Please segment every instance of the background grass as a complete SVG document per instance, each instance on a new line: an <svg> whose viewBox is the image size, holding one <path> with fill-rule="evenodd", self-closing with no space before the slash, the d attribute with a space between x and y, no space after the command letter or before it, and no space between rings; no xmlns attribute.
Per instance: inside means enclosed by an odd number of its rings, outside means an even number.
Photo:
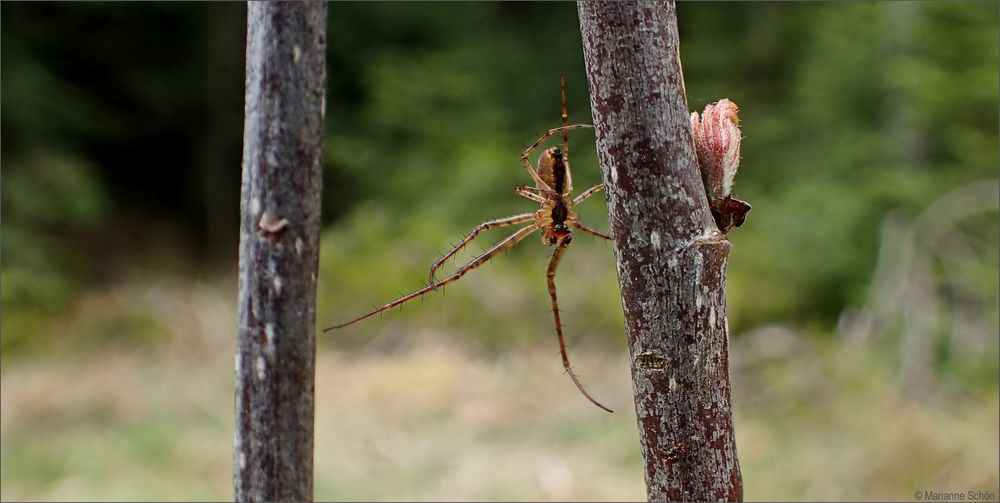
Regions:
<svg viewBox="0 0 1000 503"><path fill-rule="evenodd" d="M553 344L528 344L499 352L486 352L467 343L475 334L460 326L446 335L429 330L408 332L408 341L386 348L401 329L383 329L364 347L347 351L322 338L317 363L315 486L317 500L482 499L515 500L640 500L645 496L625 350L609 351L600 344L578 344L571 354L592 392L617 410L613 415L602 413L580 397L562 372ZM233 289L226 283L133 283L101 296L100 305L118 302L167 330L156 348L113 344L98 350L67 346L57 355L5 362L2 382L4 432L2 473L4 500L221 500L231 497ZM883 360L864 345L825 345L799 333L772 327L735 338L732 350L737 445L749 500L910 500L914 490L995 491L997 484L997 390L971 392L942 384L919 394L905 391ZM94 322L82 313L64 321L82 327ZM550 336L543 326L536 331L538 337Z"/></svg>

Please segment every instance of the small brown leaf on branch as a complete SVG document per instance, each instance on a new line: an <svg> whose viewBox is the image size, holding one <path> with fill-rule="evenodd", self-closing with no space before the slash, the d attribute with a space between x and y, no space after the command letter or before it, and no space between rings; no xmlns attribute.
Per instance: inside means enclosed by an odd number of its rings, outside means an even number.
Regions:
<svg viewBox="0 0 1000 503"><path fill-rule="evenodd" d="M751 205L746 202L727 195L722 201L718 208L714 205L710 205L710 209L721 232L726 234L731 228L740 226L744 223L747 213L751 210Z"/></svg>

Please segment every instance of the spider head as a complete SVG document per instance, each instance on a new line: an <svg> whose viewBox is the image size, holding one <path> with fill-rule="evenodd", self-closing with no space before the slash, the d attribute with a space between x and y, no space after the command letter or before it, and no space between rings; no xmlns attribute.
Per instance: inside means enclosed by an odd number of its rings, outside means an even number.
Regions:
<svg viewBox="0 0 1000 503"><path fill-rule="evenodd" d="M548 232L546 232L546 241L549 246L554 245L561 242L567 245L571 242L571 229L563 223L558 223L549 228Z"/></svg>

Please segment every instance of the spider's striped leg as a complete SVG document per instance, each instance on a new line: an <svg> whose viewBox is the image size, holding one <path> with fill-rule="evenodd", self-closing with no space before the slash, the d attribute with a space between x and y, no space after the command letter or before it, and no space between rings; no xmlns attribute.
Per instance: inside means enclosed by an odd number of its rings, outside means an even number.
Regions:
<svg viewBox="0 0 1000 503"><path fill-rule="evenodd" d="M528 187L524 186L520 186L515 188L515 193L521 196L538 203L543 203L547 200L545 197L540 195L537 193L530 191Z"/></svg>
<svg viewBox="0 0 1000 503"><path fill-rule="evenodd" d="M562 360L565 370L583 395L593 403L607 412L613 412L613 411L596 401L585 389L571 368L569 360L561 324L557 300L556 288L554 280L557 268L562 255L570 241L569 237L559 240L553 253L547 272L547 276L548 288L552 303L552 307Z"/></svg>
<svg viewBox="0 0 1000 503"><path fill-rule="evenodd" d="M563 156L566 169L566 186L565 195L572 194L573 190L572 176L569 161L569 147L568 130L564 128L568 125L568 112L566 96L566 88L565 75L561 73L561 102L562 106L561 115L561 121L563 128Z"/></svg>
<svg viewBox="0 0 1000 503"><path fill-rule="evenodd" d="M521 185L523 186L515 187L515 193L530 200L540 203L545 203L548 199L547 195L557 195L554 190Z"/></svg>
<svg viewBox="0 0 1000 503"><path fill-rule="evenodd" d="M573 211L570 221L570 224L578 229L590 234L607 240L612 240L611 236L591 228L583 224L579 220L579 216ZM572 201L572 205L574 206L582 202L594 194L604 189L604 184L602 183L594 186L581 193Z"/></svg>
<svg viewBox="0 0 1000 503"><path fill-rule="evenodd" d="M565 74L560 74L561 88L561 97L562 111L561 116L562 126L565 127L568 125L568 111L566 95L566 87ZM568 135L565 129L563 132L563 142L564 146L563 153L568 160L569 145L568 147Z"/></svg>
<svg viewBox="0 0 1000 503"><path fill-rule="evenodd" d="M604 189L604 184L602 183L592 187L581 193L575 198L573 199L572 204L577 205L591 196L595 193L600 191Z"/></svg>
<svg viewBox="0 0 1000 503"><path fill-rule="evenodd" d="M472 230L470 234L437 261L430 267L429 281L428 285L432 285L436 282L435 271L439 268L450 258L462 249L480 233L486 230L514 225L526 222L535 218L535 213L527 213L519 215L488 221L478 225Z"/></svg>
<svg viewBox="0 0 1000 503"><path fill-rule="evenodd" d="M570 125L552 128L542 133L534 143L525 149L521 156L521 159L526 161L531 152L540 144L545 140L551 136L569 130L583 128L593 128L593 125L587 124L573 124Z"/></svg>
<svg viewBox="0 0 1000 503"><path fill-rule="evenodd" d="M609 241L613 239L611 236L591 228L585 225L578 221L571 221L570 224L574 227L580 230L595 236Z"/></svg>
<svg viewBox="0 0 1000 503"><path fill-rule="evenodd" d="M413 300L433 291L438 287L458 280L468 272L485 263L495 256L514 246L536 230L538 226L533 224L516 232L467 264L448 277L438 282L401 297L381 307L352 320L325 328L324 332L345 327Z"/></svg>
<svg viewBox="0 0 1000 503"><path fill-rule="evenodd" d="M564 156L565 174L565 190L563 196L569 197L573 192L573 186L571 170L568 158Z"/></svg>

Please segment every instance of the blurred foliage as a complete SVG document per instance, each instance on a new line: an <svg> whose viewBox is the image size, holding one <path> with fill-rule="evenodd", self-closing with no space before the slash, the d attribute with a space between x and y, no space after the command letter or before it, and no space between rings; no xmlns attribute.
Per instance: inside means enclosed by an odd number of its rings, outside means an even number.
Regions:
<svg viewBox="0 0 1000 503"><path fill-rule="evenodd" d="M995 9L982 4L851 4L683 4L679 10L686 83L692 110L725 96L739 103L746 138L735 192L755 205L747 226L731 233L735 246L730 265L730 319L734 334L780 320L828 336L847 306L861 306L869 295L883 220L890 211L913 218L952 188L997 176L997 34ZM524 210L526 205L510 195L509 188L526 180L514 157L541 130L557 123L557 73L568 73L572 120L589 122L578 32L555 32L549 25L574 26L573 6L548 6L546 15L516 11L543 7L491 5L349 6L342 18L332 14L331 50L347 49L348 56L331 58L332 96L356 96L356 101L329 100L331 137L327 152L332 169L325 189L334 215L343 214L323 240L321 306L337 306L328 323L386 301L396 294L419 286L427 266L475 223ZM463 280L474 294L433 301L435 307L405 314L407 326L446 326L465 316L483 338L542 337L547 324L541 278L547 253L526 245ZM604 340L618 341L620 317L611 262L601 248L584 240L574 243L559 280L563 291L585 290L592 301L561 302L578 337L580 330L609 334ZM997 298L996 211L988 212L988 223L965 235L987 245L968 266L995 284L976 287L977 299ZM596 167L588 133L574 135L573 162L577 179L596 182ZM580 209L596 227L607 228L602 205L596 200ZM507 298L500 281L513 280L540 288ZM363 82L341 93L336 67ZM997 331L995 304L983 303L989 320L984 336ZM436 29L448 17L470 21ZM378 18L377 27L366 23L357 10ZM504 302L511 307L491 312L490 305Z"/></svg>
<svg viewBox="0 0 1000 503"><path fill-rule="evenodd" d="M2 254L3 349L44 348L67 337L65 327L52 326L52 317L69 309L84 288L114 284L126 275L200 274L196 266L221 248L227 258L233 254L238 206L242 95L241 57L244 34L242 6L163 4L134 5L86 4L36 4L4 2L0 8L2 18L0 82L3 231Z"/></svg>
<svg viewBox="0 0 1000 503"><path fill-rule="evenodd" d="M725 96L740 104L746 138L736 192L756 205L749 224L733 234L730 313L735 333L778 318L825 331L847 306L863 301L873 269L880 220L890 209L913 216L950 188L997 175L996 10L982 4L857 3L848 5L768 4L683 5L679 12L686 82L692 109ZM5 317L7 348L37 329L37 320L66 306L78 288L142 266L153 229L166 229L176 254L232 260L235 248L240 125L242 5L5 4L3 38L4 238L3 301L14 315ZM529 209L509 189L526 179L515 158L539 131L558 123L558 74L567 73L572 120L590 122L575 10L571 4L499 4L343 3L330 5L330 65L324 211L330 230L324 242L322 305L353 311L418 283L402 281L422 269L453 240L479 221ZM602 286L594 322L608 332L619 326L609 270L595 261L589 275ZM574 134L573 159L579 187L598 181L590 132ZM536 276L545 252L516 250L503 271L526 281ZM607 226L599 199L581 209L598 228ZM453 305L453 316L483 308L467 296ZM47 35L53 28L81 43L67 45ZM996 277L995 261L985 260L983 274Z"/></svg>
<svg viewBox="0 0 1000 503"><path fill-rule="evenodd" d="M779 320L828 335L845 308L865 302L874 268L881 222L890 210L912 218L950 189L997 175L997 10L974 3L690 4L679 9L686 83L692 110L726 96L740 104L745 137L736 193L754 205L748 225L732 233L729 309L734 334ZM204 273L235 263L241 129L243 6L234 4L4 4L2 95L4 255L4 348L14 348L45 327L46 317L65 308L80 288L150 271ZM559 73L567 74L571 122L591 122L579 36L573 4L499 3L338 3L330 5L328 124L324 178L324 222L320 323L332 322L416 286L429 263L477 222L532 209L510 189L527 181L516 156L540 131L559 123ZM541 275L547 253L527 243L450 290L461 292L411 320L475 322L486 344L518 334L540 333L546 317ZM617 333L621 322L608 246L579 239L559 276L570 309L582 316L575 324L597 332ZM573 134L572 159L579 188L599 181L591 132ZM973 277L997 278L996 250L988 247L973 265ZM604 204L597 197L580 209L596 228L607 228ZM995 298L996 285L982 284L973 294ZM66 44L48 35L54 29L79 43ZM508 320L511 312L525 312L523 326ZM501 281L512 281L511 294L503 295Z"/></svg>

